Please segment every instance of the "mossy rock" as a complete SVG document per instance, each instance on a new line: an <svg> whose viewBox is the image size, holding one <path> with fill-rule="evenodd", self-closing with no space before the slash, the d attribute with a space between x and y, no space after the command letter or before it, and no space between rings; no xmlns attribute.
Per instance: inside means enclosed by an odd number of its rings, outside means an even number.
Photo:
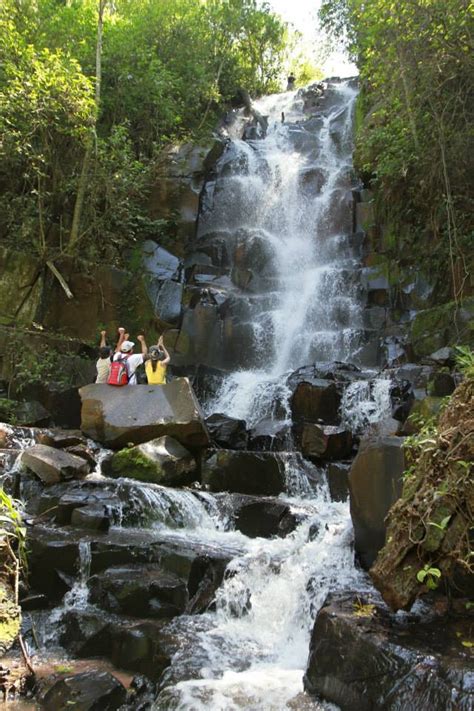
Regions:
<svg viewBox="0 0 474 711"><path fill-rule="evenodd" d="M20 608L15 602L13 589L9 583L4 580L0 580L0 657L4 655L10 648L17 638L20 631L21 621L21 613Z"/></svg>
<svg viewBox="0 0 474 711"><path fill-rule="evenodd" d="M29 326L35 320L41 299L43 284L43 280L39 273L38 261L33 255L4 248L0 248L0 272L2 276L0 283L0 323L4 325Z"/></svg>
<svg viewBox="0 0 474 711"><path fill-rule="evenodd" d="M414 318L411 328L411 340L415 354L420 357L427 356L445 346L456 344L466 344L474 347L474 297L464 301L462 305L451 302L429 309L421 311Z"/></svg>
<svg viewBox="0 0 474 711"><path fill-rule="evenodd" d="M169 436L163 436L140 445L123 449L115 454L106 466L106 472L114 477L126 477L145 482L167 485L180 485L189 483L193 480L196 467L195 461L191 454L178 442Z"/></svg>

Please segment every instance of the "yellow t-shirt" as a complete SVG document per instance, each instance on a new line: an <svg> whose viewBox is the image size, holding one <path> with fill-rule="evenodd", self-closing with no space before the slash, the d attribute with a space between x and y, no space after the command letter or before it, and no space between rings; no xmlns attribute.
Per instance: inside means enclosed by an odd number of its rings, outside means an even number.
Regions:
<svg viewBox="0 0 474 711"><path fill-rule="evenodd" d="M147 360L145 366L148 384L166 384L166 374L167 366L158 361L156 365L156 369L157 370L153 371L151 360Z"/></svg>

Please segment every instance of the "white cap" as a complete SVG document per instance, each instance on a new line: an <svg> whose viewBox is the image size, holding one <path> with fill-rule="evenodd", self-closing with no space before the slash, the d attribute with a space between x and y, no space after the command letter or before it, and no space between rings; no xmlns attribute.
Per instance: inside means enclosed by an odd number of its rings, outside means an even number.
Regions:
<svg viewBox="0 0 474 711"><path fill-rule="evenodd" d="M135 344L134 342L125 340L122 344L121 343L120 351L126 353L130 351L134 348Z"/></svg>

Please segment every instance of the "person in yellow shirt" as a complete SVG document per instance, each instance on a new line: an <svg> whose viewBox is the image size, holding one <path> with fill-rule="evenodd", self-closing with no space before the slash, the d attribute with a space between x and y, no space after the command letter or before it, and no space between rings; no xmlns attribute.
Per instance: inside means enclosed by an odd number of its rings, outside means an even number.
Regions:
<svg viewBox="0 0 474 711"><path fill-rule="evenodd" d="M170 356L163 342L163 336L160 336L158 344L149 348L145 364L145 371L147 376L148 384L157 385L166 384L166 374L167 366L170 361Z"/></svg>

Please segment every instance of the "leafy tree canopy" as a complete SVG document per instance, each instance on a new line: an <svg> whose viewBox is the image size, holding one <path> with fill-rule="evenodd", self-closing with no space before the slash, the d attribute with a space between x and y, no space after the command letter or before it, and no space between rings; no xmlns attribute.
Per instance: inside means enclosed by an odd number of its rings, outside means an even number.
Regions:
<svg viewBox="0 0 474 711"><path fill-rule="evenodd" d="M328 30L346 36L349 48L360 69L362 91L359 100L359 122L357 136L356 165L367 183L376 188L379 209L386 224L390 224L399 256L417 253L424 264L439 269L447 296L461 297L468 284L468 259L473 236L474 153L472 147L474 108L473 92L474 82L474 5L472 0L369 0L323 0L320 17ZM447 263L450 279L445 279Z"/></svg>

